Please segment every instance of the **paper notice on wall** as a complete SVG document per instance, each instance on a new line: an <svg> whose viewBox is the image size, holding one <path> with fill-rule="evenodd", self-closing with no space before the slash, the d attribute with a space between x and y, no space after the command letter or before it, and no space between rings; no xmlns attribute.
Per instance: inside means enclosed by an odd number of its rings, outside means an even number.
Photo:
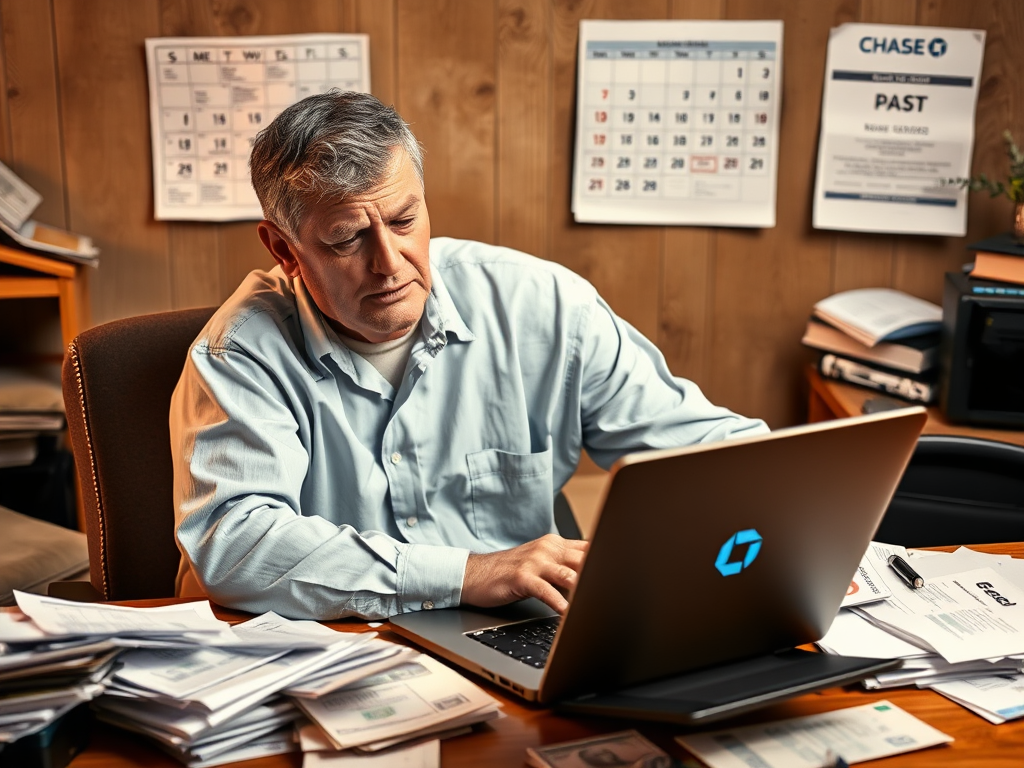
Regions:
<svg viewBox="0 0 1024 768"><path fill-rule="evenodd" d="M146 39L154 178L155 214L157 219L221 221L262 218L261 208L249 180L248 161L255 135L288 106L308 96L336 88L348 91L370 92L368 36L361 34L317 34L276 36L178 38Z"/></svg>
<svg viewBox="0 0 1024 768"><path fill-rule="evenodd" d="M631 224L702 225L774 227L777 166L780 131L783 25L781 21L677 21L585 20L580 23L577 89L577 116L572 205L576 222Z"/></svg>
<svg viewBox="0 0 1024 768"><path fill-rule="evenodd" d="M974 136L974 120L986 33L979 30L886 25L846 24L831 30L826 65L814 204L813 226L824 229L945 235L966 234L966 190L942 181L969 176Z"/></svg>

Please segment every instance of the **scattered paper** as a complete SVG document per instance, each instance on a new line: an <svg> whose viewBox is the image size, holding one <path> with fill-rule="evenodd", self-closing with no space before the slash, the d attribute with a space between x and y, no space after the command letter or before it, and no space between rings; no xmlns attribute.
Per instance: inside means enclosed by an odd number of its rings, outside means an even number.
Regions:
<svg viewBox="0 0 1024 768"><path fill-rule="evenodd" d="M381 753L363 754L351 751L308 751L304 750L303 768L333 768L337 766L344 768L440 768L440 740L434 739L412 745L398 747Z"/></svg>
<svg viewBox="0 0 1024 768"><path fill-rule="evenodd" d="M677 737L678 742L712 768L748 768L755 765L759 768L818 768L834 764L836 754L849 765L952 742L953 738L941 732L887 701L881 701L836 711L716 732Z"/></svg>
<svg viewBox="0 0 1024 768"><path fill-rule="evenodd" d="M432 728L449 727L456 718L477 714L484 720L496 711L498 702L473 683L429 656L421 654L413 661L339 691L314 699L295 699L297 703L324 732L336 749L346 749L413 735L423 735Z"/></svg>
<svg viewBox="0 0 1024 768"><path fill-rule="evenodd" d="M184 699L209 686L232 680L237 676L262 666L284 655L286 651L247 653L209 648L187 649L151 649L128 651L121 656L121 663L115 677L132 685L148 689L169 697Z"/></svg>
<svg viewBox="0 0 1024 768"><path fill-rule="evenodd" d="M930 686L936 691L994 723L998 724L1024 716L1024 675L1017 674L1006 676L994 676L965 680L950 681Z"/></svg>
<svg viewBox="0 0 1024 768"><path fill-rule="evenodd" d="M929 647L951 663L1008 656L1024 653L1024 594L1007 579L990 568L982 568L927 580L921 589L893 588L893 596L886 601L860 606L855 610L873 622L920 645Z"/></svg>
<svg viewBox="0 0 1024 768"><path fill-rule="evenodd" d="M80 603L16 591L14 595L22 612L33 620L38 627L52 636L78 637L83 635L100 636L143 634L220 633L229 628L229 624L215 617L208 601L199 601L153 608L138 608L92 603Z"/></svg>
<svg viewBox="0 0 1024 768"><path fill-rule="evenodd" d="M926 655L928 651L893 635L856 614L847 610L840 610L825 636L816 643L822 650L834 655L883 659L903 658Z"/></svg>
<svg viewBox="0 0 1024 768"><path fill-rule="evenodd" d="M865 556L854 575L846 595L841 603L841 607L848 607L872 602L890 597L892 592L887 588L884 580L880 577L875 564L870 557Z"/></svg>

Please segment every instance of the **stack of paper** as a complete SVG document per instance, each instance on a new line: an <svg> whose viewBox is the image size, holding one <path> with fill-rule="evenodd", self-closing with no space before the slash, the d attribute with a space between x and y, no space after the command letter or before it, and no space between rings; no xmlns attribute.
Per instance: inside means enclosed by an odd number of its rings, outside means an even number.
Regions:
<svg viewBox="0 0 1024 768"><path fill-rule="evenodd" d="M306 697L321 695L393 667L416 655L411 649L379 640L374 633L337 633L315 622L286 620L272 612L233 627L215 617L207 601L153 608L141 608L75 603L20 592L15 594L22 614L0 614L0 684L8 673L14 695L0 700L0 732L10 741L40 729L74 705L91 699L99 718L148 736L181 761L196 768L298 749L293 724L302 714L285 694ZM21 695L21 681L31 678L32 686Z"/></svg>
<svg viewBox="0 0 1024 768"><path fill-rule="evenodd" d="M68 638L51 638L19 614L5 612L0 614L0 744L13 741L41 730L74 707L100 695L119 649L107 640L88 637Z"/></svg>
<svg viewBox="0 0 1024 768"><path fill-rule="evenodd" d="M110 680L115 659L125 645L141 643L198 642L203 638L219 637L229 626L214 617L207 604L192 604L154 609L137 617L133 609L72 603L19 592L14 592L22 613L0 613L0 742L12 741L40 730L77 705L101 694Z"/></svg>
<svg viewBox="0 0 1024 768"><path fill-rule="evenodd" d="M376 752L360 752L353 750L336 751L324 738L318 727L310 723L300 729L299 736L303 754L303 768L440 768L440 740L434 739L424 741L408 742L388 750Z"/></svg>
<svg viewBox="0 0 1024 768"><path fill-rule="evenodd" d="M839 655L902 659L901 667L865 680L865 687L876 689L908 685L930 687L996 723L1024 715L1024 573L1024 563L1005 556L987 555L963 547L953 553L907 551L901 547L873 542L862 563L874 572L881 597L842 610L818 647L826 652ZM889 555L903 556L926 582L923 588L911 589L886 565Z"/></svg>
<svg viewBox="0 0 1024 768"><path fill-rule="evenodd" d="M209 766L253 756L254 743L260 741L260 756L298 749L292 725L302 714L284 694L293 692L305 694L342 685L398 664L413 653L406 648L378 640L374 633L352 634L335 632L314 622L291 621L270 613L231 628L232 638L220 637L208 648L140 648L124 653L103 697L93 704L100 719L151 736L161 747L189 766Z"/></svg>
<svg viewBox="0 0 1024 768"><path fill-rule="evenodd" d="M319 698L295 698L296 702L322 733L321 740L307 731L303 745L304 751L344 750L357 749L362 752L374 752L412 741L443 738L462 733L472 725L499 717L500 703L467 679L430 657L418 654L401 665Z"/></svg>
<svg viewBox="0 0 1024 768"><path fill-rule="evenodd" d="M54 435L65 427L64 407L59 369L44 365L35 365L26 367L0 367L0 467L28 466L34 462L38 454L41 434Z"/></svg>
<svg viewBox="0 0 1024 768"><path fill-rule="evenodd" d="M302 736L303 748L324 757L373 753L431 741L466 732L472 725L500 716L499 702L450 668L407 647L383 641L373 633L339 633L312 621L290 621L271 612L234 626L216 619L207 601L153 608L140 608L76 603L16 592L22 615L0 614L0 640L11 644L0 657L0 686L9 668L12 682L31 676L36 688L16 703L0 701L0 729L7 727L10 740L45 726L69 706L89 699L99 719L151 737L158 746L193 768L198 768L299 749L294 725L306 715L314 722ZM436 750L403 750L407 765L429 765ZM51 671L55 682L36 692Z"/></svg>

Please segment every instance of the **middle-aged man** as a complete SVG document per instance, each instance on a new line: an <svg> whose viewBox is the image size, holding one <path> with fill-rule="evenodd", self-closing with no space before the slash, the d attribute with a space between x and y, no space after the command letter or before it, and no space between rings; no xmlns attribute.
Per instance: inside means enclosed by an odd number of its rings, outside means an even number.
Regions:
<svg viewBox="0 0 1024 768"><path fill-rule="evenodd" d="M266 219L257 225L258 235L278 264L271 272L253 271L213 317L191 349L170 410L182 595L203 590L224 606L320 619L357 615L369 618L458 605L495 606L533 595L562 612L588 546L554 534L553 497L573 474L583 448L603 467L629 451L685 445L766 431L765 424L711 405L692 382L673 377L655 346L613 312L588 282L561 266L505 248L444 238L431 240L419 144L397 113L368 94L332 92L307 98L284 111L257 138L249 165ZM680 488L681 514L708 514L685 508L686 488Z"/></svg>

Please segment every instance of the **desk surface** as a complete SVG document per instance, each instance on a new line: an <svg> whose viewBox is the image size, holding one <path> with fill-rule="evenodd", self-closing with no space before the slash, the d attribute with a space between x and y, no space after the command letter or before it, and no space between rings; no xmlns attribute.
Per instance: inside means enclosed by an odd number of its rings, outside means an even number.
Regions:
<svg viewBox="0 0 1024 768"><path fill-rule="evenodd" d="M760 722L817 713L887 699L956 739L952 744L872 762L871 766L1001 766L1019 768L1024 757L1024 719L995 726L930 690L898 689L882 692L868 692L856 685L807 695L755 712L736 720L708 726L703 730L746 723ZM671 754L682 758L685 754L672 738L684 730L675 726L557 715L547 708L529 705L506 696L502 690L480 679L475 681L504 703L506 718L480 726L473 734L442 741L442 765L448 768L523 766L526 747L556 743L632 727L638 729ZM98 724L90 748L72 762L72 768L125 768L129 766L174 768L180 765L138 736ZM237 764L253 768L300 768L302 755L296 753ZM973 546L981 551L1024 557L1024 542L1011 544ZM340 631L367 631L364 622L346 621L330 624ZM243 618L242 614L218 609L217 613L226 620ZM132 602L136 605L166 604L172 600ZM402 639L386 631L382 636L402 643Z"/></svg>
<svg viewBox="0 0 1024 768"><path fill-rule="evenodd" d="M860 415L862 406L866 399L884 394L867 388L823 378L813 367L809 367L807 376L810 386L810 395L808 421L813 422ZM1024 446L1024 431L1019 430L973 427L949 423L938 407L928 407L928 419L922 434L939 434L968 436L1010 443Z"/></svg>

